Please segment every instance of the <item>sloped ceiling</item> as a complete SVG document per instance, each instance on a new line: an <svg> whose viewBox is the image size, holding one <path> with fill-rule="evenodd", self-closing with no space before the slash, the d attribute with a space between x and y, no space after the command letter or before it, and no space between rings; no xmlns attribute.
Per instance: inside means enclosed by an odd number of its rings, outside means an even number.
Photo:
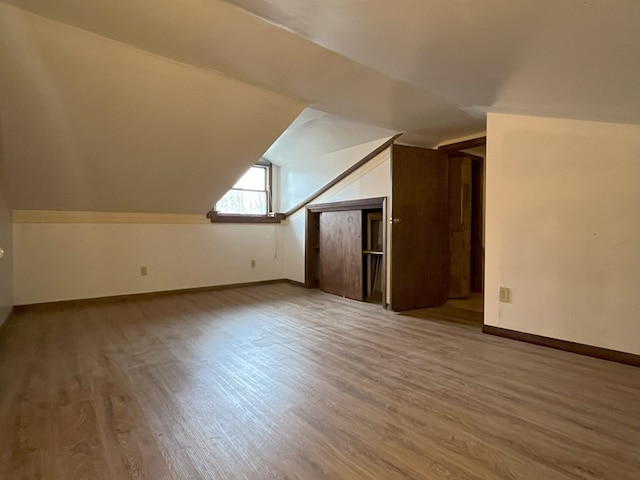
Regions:
<svg viewBox="0 0 640 480"><path fill-rule="evenodd" d="M385 75L431 93L472 114L480 114L488 110L640 124L640 20L640 3L636 0L538 0L532 1L492 0L305 0L228 0L231 2L285 27L314 42Z"/></svg>
<svg viewBox="0 0 640 480"><path fill-rule="evenodd" d="M1 17L0 42L3 75L0 81L0 116L11 205L15 209L205 213L250 165L256 161L304 107L303 103L276 93L238 81L226 75L181 64L69 26L27 13L4 10Z"/></svg>
<svg viewBox="0 0 640 480"><path fill-rule="evenodd" d="M136 0L0 0L0 126L12 206L18 209L102 210L200 213L207 210L251 163L261 156L306 106L391 131L406 131L406 143L429 145L483 130L486 111L498 111L640 124L640 3L635 0L539 0L531 3L508 0L267 0ZM295 137L286 137L270 151L286 162L286 144L295 145Z"/></svg>
<svg viewBox="0 0 640 480"><path fill-rule="evenodd" d="M277 165L282 166L293 162L308 161L318 161L319 156L377 140L382 144L398 132L392 130L368 125L308 107L291 123L287 129L273 144L264 155L264 158ZM354 163L361 158L354 158ZM366 155L371 152L365 152L362 157ZM371 150L376 149L375 145Z"/></svg>
<svg viewBox="0 0 640 480"><path fill-rule="evenodd" d="M394 79L330 50L229 3L217 0L138 0L134 2L127 0L0 0L45 17L89 31L163 57L208 70L219 71L244 82L260 86L319 107L323 110L348 118L398 131L423 132L427 143L436 143L439 139L480 130L484 122L472 118L449 101L423 89Z"/></svg>

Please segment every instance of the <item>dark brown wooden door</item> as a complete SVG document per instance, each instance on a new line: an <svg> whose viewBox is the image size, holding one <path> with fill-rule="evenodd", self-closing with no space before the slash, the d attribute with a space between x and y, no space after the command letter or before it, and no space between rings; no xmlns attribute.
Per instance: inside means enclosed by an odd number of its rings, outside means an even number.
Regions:
<svg viewBox="0 0 640 480"><path fill-rule="evenodd" d="M397 311L440 305L447 301L448 285L448 248L449 240L448 217L448 155L444 152L408 146L394 145L392 150L391 253L391 308Z"/></svg>
<svg viewBox="0 0 640 480"><path fill-rule="evenodd" d="M320 288L326 292L358 300L363 300L363 290L362 275L363 269L362 238L362 210L357 210L346 211L324 212L320 213Z"/></svg>
<svg viewBox="0 0 640 480"><path fill-rule="evenodd" d="M449 249L450 256L449 271L449 298L469 298L471 291L471 199L472 163L471 157L451 157L449 161Z"/></svg>

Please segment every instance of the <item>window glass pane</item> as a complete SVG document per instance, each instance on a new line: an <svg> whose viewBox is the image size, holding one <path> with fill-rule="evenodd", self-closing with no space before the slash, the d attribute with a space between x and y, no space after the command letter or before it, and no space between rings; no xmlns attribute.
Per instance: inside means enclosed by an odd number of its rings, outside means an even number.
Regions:
<svg viewBox="0 0 640 480"><path fill-rule="evenodd" d="M259 192L235 190L229 190L216 205L215 211L222 213L246 214L267 215L267 196L266 192Z"/></svg>
<svg viewBox="0 0 640 480"><path fill-rule="evenodd" d="M259 190L266 190L266 168L258 167L254 166L249 169L243 176L232 188L238 189Z"/></svg>

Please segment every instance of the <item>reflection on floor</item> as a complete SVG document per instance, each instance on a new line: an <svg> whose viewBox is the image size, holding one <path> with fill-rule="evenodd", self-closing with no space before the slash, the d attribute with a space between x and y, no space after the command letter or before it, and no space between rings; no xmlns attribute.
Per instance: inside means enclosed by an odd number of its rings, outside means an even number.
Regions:
<svg viewBox="0 0 640 480"><path fill-rule="evenodd" d="M640 369L481 333L482 313L449 306L396 314L374 305L284 283L123 301L32 308L11 316L0 332L0 479L135 479L142 480L225 479L329 479L440 480L467 479L512 480L640 479L638 440L640 429Z"/></svg>
<svg viewBox="0 0 640 480"><path fill-rule="evenodd" d="M412 317L458 324L477 327L481 331L483 323L483 297L481 293L473 293L469 299L453 299L441 306L414 310L402 313L405 315Z"/></svg>
<svg viewBox="0 0 640 480"><path fill-rule="evenodd" d="M461 309L470 310L477 312L483 312L483 293L472 293L470 298L466 299L450 299L447 303L447 305L457 308Z"/></svg>

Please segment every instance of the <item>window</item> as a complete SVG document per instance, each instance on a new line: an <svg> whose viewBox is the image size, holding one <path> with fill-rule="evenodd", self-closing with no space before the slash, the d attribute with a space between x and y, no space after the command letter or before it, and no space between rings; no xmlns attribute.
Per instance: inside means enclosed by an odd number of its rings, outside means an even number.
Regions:
<svg viewBox="0 0 640 480"><path fill-rule="evenodd" d="M261 159L243 175L229 191L218 201L213 209L207 213L207 217L214 223L279 223L284 219L285 215L281 213L273 213L271 180L272 172L271 162Z"/></svg>
<svg viewBox="0 0 640 480"><path fill-rule="evenodd" d="M217 203L215 207L215 212L223 214L250 215L269 215L271 204L271 166L262 160L260 163L250 168L243 176Z"/></svg>

